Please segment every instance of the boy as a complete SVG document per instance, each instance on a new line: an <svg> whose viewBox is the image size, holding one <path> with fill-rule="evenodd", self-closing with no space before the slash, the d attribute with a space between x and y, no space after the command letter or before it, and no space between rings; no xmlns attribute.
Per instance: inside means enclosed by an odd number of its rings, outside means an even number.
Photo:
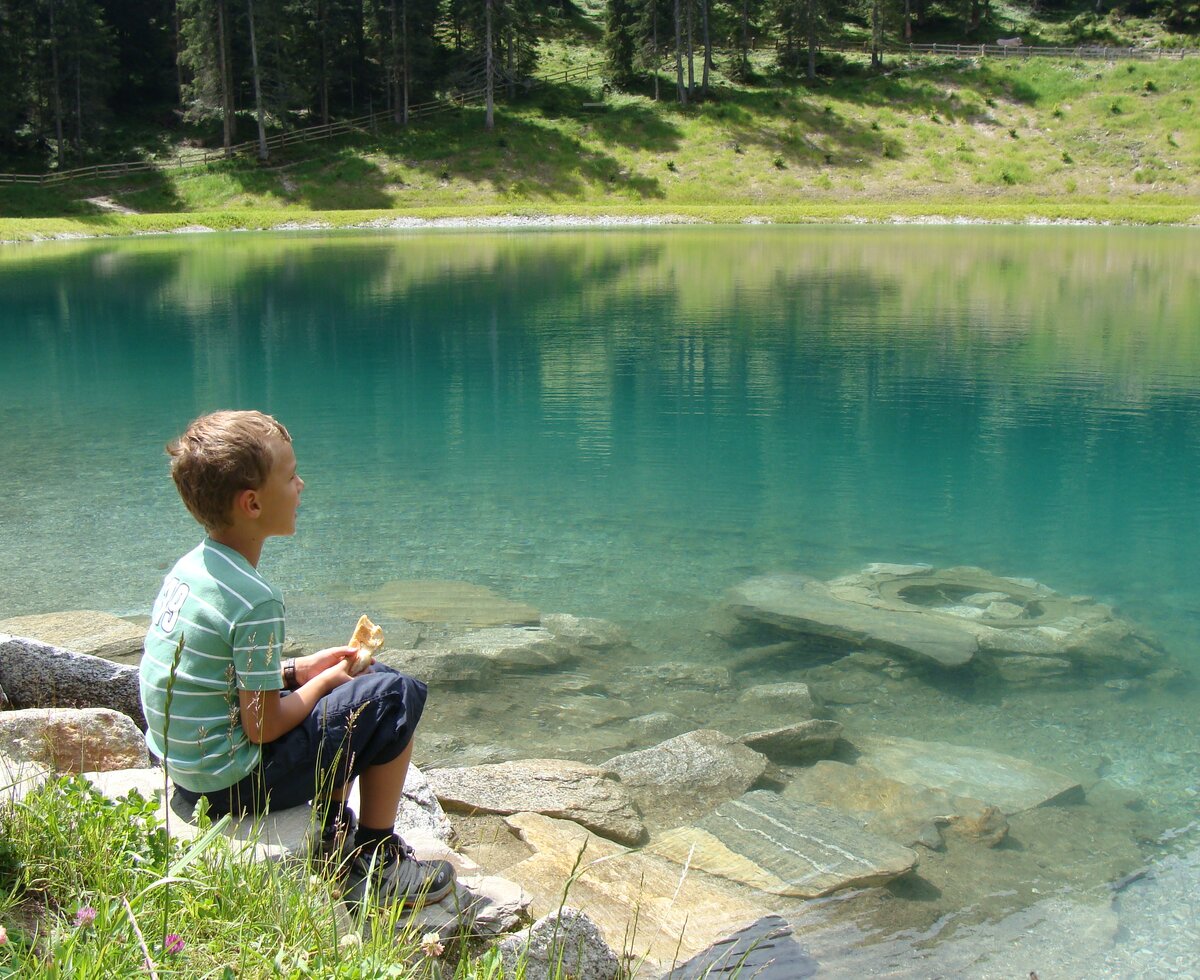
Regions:
<svg viewBox="0 0 1200 980"><path fill-rule="evenodd" d="M172 476L186 507L208 532L203 542L174 565L155 602L140 670L140 687L150 751L163 761L177 794L190 805L205 797L212 815L287 808L312 800L324 822L322 845L327 852L352 842L344 900L355 904L367 898L411 906L443 898L454 886L454 869L445 861L418 862L393 828L426 694L426 685L380 664L352 677L353 649L335 646L291 661L279 658L285 637L283 597L256 570L267 537L294 534L303 482L298 475L290 434L275 418L255 411L221 411L197 419L168 448ZM360 820L343 803L355 777L360 778Z"/></svg>

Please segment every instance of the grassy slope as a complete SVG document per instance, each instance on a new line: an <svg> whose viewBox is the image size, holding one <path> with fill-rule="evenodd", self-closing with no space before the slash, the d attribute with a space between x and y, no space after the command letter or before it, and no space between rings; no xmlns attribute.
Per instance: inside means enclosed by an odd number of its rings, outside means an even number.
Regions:
<svg viewBox="0 0 1200 980"><path fill-rule="evenodd" d="M884 75L872 75L853 58L833 82L736 86L717 75L714 98L686 109L642 94L611 94L601 111L582 107L601 98L600 80L538 88L532 96L499 107L494 133L483 132L481 110L474 109L333 144L316 144L261 168L247 160L149 177L47 188L0 188L0 213L18 221L0 221L0 238L15 239L59 232L111 233L172 228L200 223L213 227L268 227L289 220L350 224L382 215L419 216L531 213L676 214L720 221L760 216L785 221L856 216L870 220L899 215L961 215L1009 221L1033 217L1127 221L1200 223L1200 132L1192 123L1200 78L1200 57L1176 61L1102 63L1097 61L890 59ZM595 57L594 51L556 45L546 53L545 68ZM102 196L140 215L103 214L87 199Z"/></svg>

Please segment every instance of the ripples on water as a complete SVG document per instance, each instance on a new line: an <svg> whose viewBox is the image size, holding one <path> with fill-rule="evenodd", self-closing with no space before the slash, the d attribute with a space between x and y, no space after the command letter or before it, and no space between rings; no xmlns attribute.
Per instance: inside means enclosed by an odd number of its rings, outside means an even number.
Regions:
<svg viewBox="0 0 1200 980"><path fill-rule="evenodd" d="M613 619L655 660L718 663L729 652L705 627L724 590L751 575L786 569L829 579L875 560L976 565L1110 601L1141 628L1155 631L1178 660L1197 670L1196 480L1200 470L1200 254L1193 231L1109 229L764 229L758 228L538 234L243 236L26 247L0 252L0 399L5 487L0 499L0 613L95 607L127 615L144 612L166 565L197 537L166 478L161 446L193 415L219 407L263 407L292 428L306 489L298 538L269 545L263 568L288 594L292 633L313 642L340 641L363 596L391 579L465 579L545 609ZM1191 692L957 690L920 683L872 705L838 708L848 726L995 747L1137 795L1096 811L1093 854L1076 854L1053 814L1026 821L1027 852L929 855L921 867L939 894L892 891L827 904L832 925L808 940L851 975L880 937L949 951L930 970L964 970L957 948L981 973L1010 916L1040 916L1030 875L1043 873L1060 921L1079 900L1104 923L1112 905L1103 883L1164 852L1155 835L1190 822L1200 779ZM606 756L630 733L592 726L577 700L558 708L514 691L456 694L428 721L433 742L463 754ZM629 710L681 705L687 698L667 687ZM1063 865L1038 873L1027 857L1057 847ZM846 929L874 939L845 953Z"/></svg>

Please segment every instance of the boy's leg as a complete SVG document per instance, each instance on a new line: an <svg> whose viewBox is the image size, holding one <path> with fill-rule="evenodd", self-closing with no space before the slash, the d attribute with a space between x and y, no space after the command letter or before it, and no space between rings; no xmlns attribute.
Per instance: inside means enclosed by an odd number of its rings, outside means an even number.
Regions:
<svg viewBox="0 0 1200 980"><path fill-rule="evenodd" d="M413 739L408 744L399 756L384 764L372 766L363 771L360 777L360 792L359 817L360 827L391 830L394 825L413 751Z"/></svg>

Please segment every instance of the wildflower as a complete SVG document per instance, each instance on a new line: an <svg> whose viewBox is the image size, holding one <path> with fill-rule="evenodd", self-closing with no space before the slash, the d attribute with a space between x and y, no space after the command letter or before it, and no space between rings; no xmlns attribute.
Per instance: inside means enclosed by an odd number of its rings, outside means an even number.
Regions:
<svg viewBox="0 0 1200 980"><path fill-rule="evenodd" d="M8 940L7 930L4 926L0 925L0 946L5 945Z"/></svg>
<svg viewBox="0 0 1200 980"><path fill-rule="evenodd" d="M97 915L97 910L93 907L89 905L84 905L79 908L75 915L75 925L81 929L93 923Z"/></svg>
<svg viewBox="0 0 1200 980"><path fill-rule="evenodd" d="M184 949L185 943L182 937L177 934L169 934L165 937L163 947L165 952L169 954L178 954Z"/></svg>
<svg viewBox="0 0 1200 980"><path fill-rule="evenodd" d="M435 930L424 934L421 939L420 944L421 951L428 957L436 958L441 956L444 952L444 946L440 941L440 935Z"/></svg>
<svg viewBox="0 0 1200 980"><path fill-rule="evenodd" d="M362 942L361 936L357 933L350 932L341 936L338 944L340 948L345 949L361 946Z"/></svg>

